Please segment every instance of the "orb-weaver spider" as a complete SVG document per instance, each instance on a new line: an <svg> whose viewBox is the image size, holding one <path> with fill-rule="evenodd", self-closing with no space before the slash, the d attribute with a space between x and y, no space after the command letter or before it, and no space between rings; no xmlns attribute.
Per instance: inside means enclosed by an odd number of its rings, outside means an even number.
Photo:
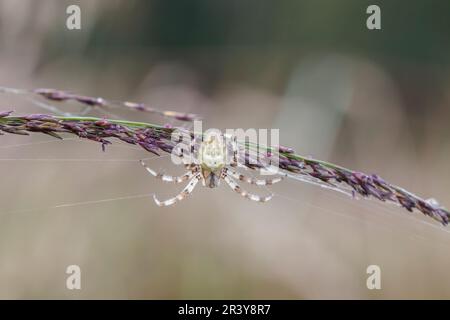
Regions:
<svg viewBox="0 0 450 320"><path fill-rule="evenodd" d="M250 193L242 188L234 179L240 180L250 184L261 186L270 185L281 181L283 177L278 177L271 179L257 179L246 176L234 170L238 165L238 147L235 137L231 143L231 161L227 161L228 157L228 149L223 136L216 134L210 134L200 140L199 147L197 152L191 152L191 157L192 161L187 160L183 153L177 155L183 162L188 171L183 175L176 177L155 172L142 161L140 162L150 174L157 178L167 182L181 183L189 180L187 186L176 196L161 202L154 194L154 200L158 206L169 206L184 199L192 192L200 180L205 187L214 188L218 187L222 178L230 188L242 196L250 200L260 202L268 202L274 195L261 196ZM191 144L191 151L194 151L195 139Z"/></svg>

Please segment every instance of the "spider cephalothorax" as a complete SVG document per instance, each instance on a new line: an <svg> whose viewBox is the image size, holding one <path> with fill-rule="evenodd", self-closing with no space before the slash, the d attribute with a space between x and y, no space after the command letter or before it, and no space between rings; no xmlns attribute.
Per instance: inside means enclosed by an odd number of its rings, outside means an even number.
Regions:
<svg viewBox="0 0 450 320"><path fill-rule="evenodd" d="M239 173L235 169L238 165L238 155L239 149L235 139L229 142L232 148L228 148L226 141L222 135L214 134L209 134L202 138L197 149L195 146L195 140L191 145L191 151L190 160L182 153L176 156L180 157L188 171L184 174L178 177L170 176L156 172L147 166L141 161L142 165L146 168L149 173L162 180L168 182L180 183L189 180L188 185L177 196L164 201L160 201L154 196L155 202L160 206L168 206L182 200L191 193L201 179L204 187L215 188L219 186L221 179L225 180L229 187L242 196L250 200L261 202L265 202L271 199L273 195L261 196L250 193L243 189L233 180L236 179L252 184L261 186L273 184L282 180L282 177L277 177L273 179L263 179L261 180L249 177Z"/></svg>

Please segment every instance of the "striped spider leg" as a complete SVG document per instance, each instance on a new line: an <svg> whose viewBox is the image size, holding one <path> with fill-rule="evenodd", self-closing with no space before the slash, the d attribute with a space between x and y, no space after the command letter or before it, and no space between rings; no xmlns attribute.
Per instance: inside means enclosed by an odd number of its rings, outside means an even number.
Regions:
<svg viewBox="0 0 450 320"><path fill-rule="evenodd" d="M225 167L223 170L226 175L238 180L243 181L247 183L255 185L262 186L272 185L279 182L283 180L283 176L277 176L276 178L268 179L258 179L251 177L249 177L238 172L233 170L230 168Z"/></svg>
<svg viewBox="0 0 450 320"><path fill-rule="evenodd" d="M180 176L176 176L166 175L162 173L158 173L149 167L142 160L140 161L143 166L150 174L159 179L163 181L168 182L181 183L190 179L194 176L197 172L198 171L196 166L192 167L189 171L184 174Z"/></svg>
<svg viewBox="0 0 450 320"><path fill-rule="evenodd" d="M172 205L178 201L180 201L187 197L193 190L197 184L201 179L201 175L199 172L195 177L191 179L187 186L183 189L181 193L174 197L166 200L164 201L159 201L155 195L154 194L154 199L155 203L159 206L168 206Z"/></svg>
<svg viewBox="0 0 450 320"><path fill-rule="evenodd" d="M190 180L187 186L183 189L181 193L174 197L164 201L161 201L157 199L156 195L153 196L155 203L159 206L168 206L182 200L192 192L196 185L201 179L200 170L199 166L186 160L181 149L181 153L175 155L180 158L188 171L180 176L174 176L158 173L145 164L142 160L140 161L143 166L150 174L159 179L166 182L172 182L177 184L186 181Z"/></svg>
<svg viewBox="0 0 450 320"><path fill-rule="evenodd" d="M261 196L254 194L250 193L247 191L241 188L239 184L238 184L227 174L225 170L223 170L222 175L222 177L232 190L244 197L250 200L260 202L266 202L272 199L273 195L274 194L270 194L267 196Z"/></svg>
<svg viewBox="0 0 450 320"><path fill-rule="evenodd" d="M239 147L237 141L237 136L233 136L230 144L231 146L231 151L233 155L232 160L229 166L236 167L238 166L238 159Z"/></svg>

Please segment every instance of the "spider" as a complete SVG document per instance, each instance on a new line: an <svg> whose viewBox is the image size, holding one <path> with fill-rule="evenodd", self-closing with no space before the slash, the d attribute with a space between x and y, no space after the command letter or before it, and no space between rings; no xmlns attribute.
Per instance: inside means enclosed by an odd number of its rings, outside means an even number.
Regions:
<svg viewBox="0 0 450 320"><path fill-rule="evenodd" d="M230 188L242 196L250 200L260 202L268 202L274 195L261 196L250 193L242 188L234 179L240 180L250 184L261 186L270 185L281 181L284 177L278 177L271 179L257 179L246 176L237 172L234 168L238 166L238 149L235 137L232 146L232 160L227 164L228 153L226 144L223 141L223 136L211 134L203 138L199 145L198 152L193 154L194 161L187 161L182 152L179 156L188 170L185 174L177 177L158 173L150 168L141 160L141 163L148 172L155 177L166 182L180 183L189 181L185 188L176 196L161 202L154 194L154 200L158 206L169 206L186 198L194 189L200 180L204 187L215 188L219 186L222 178ZM191 151L194 151L194 144L191 144Z"/></svg>

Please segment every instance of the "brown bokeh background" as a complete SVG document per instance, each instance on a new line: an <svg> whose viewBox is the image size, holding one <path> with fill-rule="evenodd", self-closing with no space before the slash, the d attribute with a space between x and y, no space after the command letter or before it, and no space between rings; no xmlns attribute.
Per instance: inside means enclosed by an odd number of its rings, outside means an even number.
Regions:
<svg viewBox="0 0 450 320"><path fill-rule="evenodd" d="M296 148L297 152L366 172L373 172L424 197L433 197L450 207L448 159L450 154L450 71L449 67L450 5L449 1L377 1L382 11L382 31L368 31L365 25L369 1L162 1L112 1L0 0L0 86L23 88L52 87L105 98L145 102L156 107L203 114L205 127L230 128L280 128L282 144ZM40 135L27 137L7 135L0 137L0 298L244 298L307 299L318 298L450 298L449 266L450 231L417 213L411 214L395 206L351 198L294 180L271 187L276 197L264 206L246 201L224 186L215 190L198 187L189 199L170 208L158 208L150 197L153 192L164 198L177 194L182 186L166 185L146 174L136 160L150 156L143 151L117 142L102 153L98 144L74 139L59 141ZM1 110L15 110L17 114L45 112L24 96L1 94ZM82 11L82 30L69 32L65 26L67 5L79 4ZM82 291L69 291L65 286L67 265L78 264L82 271ZM366 268L373 263L382 267L382 290L366 289ZM127 119L164 123L171 121L144 114L114 110L114 114ZM166 158L147 160L150 167L172 173L183 172ZM58 107L75 112L78 106L64 103Z"/></svg>

